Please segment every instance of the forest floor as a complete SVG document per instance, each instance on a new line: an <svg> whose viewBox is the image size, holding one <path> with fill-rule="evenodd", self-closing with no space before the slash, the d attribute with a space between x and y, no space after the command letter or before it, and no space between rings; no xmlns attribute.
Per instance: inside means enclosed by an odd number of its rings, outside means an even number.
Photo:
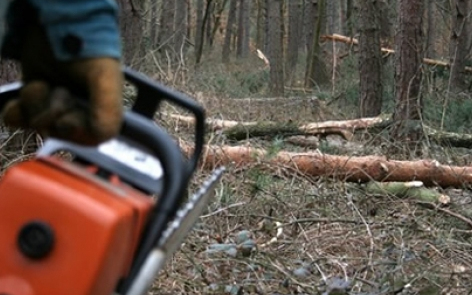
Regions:
<svg viewBox="0 0 472 295"><path fill-rule="evenodd" d="M451 201L446 211L427 206L415 200L386 194L370 194L365 192L363 184L345 182L324 177L301 175L280 165L268 164L262 170L259 162L236 167L229 165L207 209L181 248L168 263L166 268L155 281L151 294L257 294L278 295L299 294L352 295L411 294L431 295L442 294L470 294L472 290L472 229L469 221L472 217L455 214L457 208L472 208L472 193L468 187L443 189L432 188L451 197ZM203 103L210 118L244 121L302 122L307 123L343 118L336 107L328 107L316 99L287 99L281 102L268 99L209 99L196 96ZM341 155L386 155L388 143L373 139L379 134L362 133L349 142L335 136L320 141L318 148L321 153ZM215 145L242 145L260 148L291 151L310 151L304 148L284 142L284 138L256 138L235 142L228 141L220 132L209 132L207 141ZM422 148L421 159L434 159L444 164L471 166L470 150L430 146ZM171 121L161 121L172 134L184 140L189 138L190 130ZM211 171L199 169L192 183L193 192ZM416 153L406 152L388 156L405 160L419 159ZM9 159L11 164L29 158L24 156Z"/></svg>
<svg viewBox="0 0 472 295"><path fill-rule="evenodd" d="M214 198L192 233L155 282L152 294L327 294L367 294L371 295L390 294L470 294L472 290L472 229L467 217L454 215L455 208L472 207L472 194L468 187L443 189L432 188L451 197L447 213L424 205L415 200L386 194L369 194L364 191L363 184L349 183L321 177L304 176L274 164L268 169L260 169L260 165L249 164L236 167L229 165ZM201 99L211 118L244 121L268 120L278 122L294 121L306 123L338 118L335 110L322 107L314 99L287 100L286 104L269 100ZM383 154L387 152L380 143L368 140L376 136L365 133L348 142L336 137L320 142L319 150L326 154L360 155ZM218 133L211 133L207 138L214 145L243 145L261 148L294 151L307 150L284 142L283 138L257 138L231 143ZM430 146L423 148L422 158L434 159L444 164L471 166L470 150ZM413 152L388 156L406 160L420 159ZM166 126L185 138L186 129L168 122ZM194 181L195 188L211 171L199 170Z"/></svg>

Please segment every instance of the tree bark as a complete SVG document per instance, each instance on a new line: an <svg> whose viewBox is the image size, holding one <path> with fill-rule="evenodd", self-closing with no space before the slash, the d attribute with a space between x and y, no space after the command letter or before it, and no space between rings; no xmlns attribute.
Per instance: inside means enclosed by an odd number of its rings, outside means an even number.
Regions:
<svg viewBox="0 0 472 295"><path fill-rule="evenodd" d="M382 63L380 39L380 17L378 4L378 0L360 0L359 28L359 69L360 91L359 102L360 110L360 117L372 117L380 114L382 107Z"/></svg>
<svg viewBox="0 0 472 295"><path fill-rule="evenodd" d="M291 82L292 78L292 74L296 71L296 69L299 53L299 48L301 44L301 31L302 25L300 16L302 12L302 6L300 0L290 0L288 6L288 36L287 45L286 64L285 68L286 80Z"/></svg>
<svg viewBox="0 0 472 295"><path fill-rule="evenodd" d="M174 50L177 60L182 60L185 52L185 44L187 28L187 7L186 0L176 0L175 20L174 18L175 23L174 28L175 26L175 35Z"/></svg>
<svg viewBox="0 0 472 295"><path fill-rule="evenodd" d="M451 50L449 54L451 62L451 74L450 78L451 82L451 90L456 93L465 91L468 87L466 81L465 64L467 56L470 50L469 46L470 34L469 30L471 21L470 14L470 10L472 7L472 0L452 0L453 16L453 25L450 40L451 44L450 45Z"/></svg>
<svg viewBox="0 0 472 295"><path fill-rule="evenodd" d="M231 43L232 38L234 33L234 28L236 20L236 18L237 0L230 0L230 5L228 15L228 19L227 21L225 34L223 47L222 52L222 59L223 63L227 63L230 61Z"/></svg>
<svg viewBox="0 0 472 295"><path fill-rule="evenodd" d="M161 18L160 22L161 24L158 36L160 51L164 52L169 51L174 47L174 27L175 5L175 1L162 1L161 8Z"/></svg>
<svg viewBox="0 0 472 295"><path fill-rule="evenodd" d="M283 57L283 45L280 30L281 25L280 12L282 0L273 0L267 3L269 5L268 10L268 17L270 25L268 35L268 57L270 64L270 83L269 88L272 96L284 96L284 86Z"/></svg>
<svg viewBox="0 0 472 295"><path fill-rule="evenodd" d="M353 33L353 6L354 8L353 1L355 0L346 0L346 22L347 20L346 29L346 35L352 37Z"/></svg>
<svg viewBox="0 0 472 295"><path fill-rule="evenodd" d="M150 18L149 16L150 22L150 27L149 34L150 42L151 49L154 49L158 47L158 37L157 39L158 33L158 3L152 1L149 2Z"/></svg>
<svg viewBox="0 0 472 295"><path fill-rule="evenodd" d="M436 0L427 0L426 13L427 21L426 36L426 56L430 58L436 58L437 52L436 47L437 37L439 34L435 25L436 17Z"/></svg>
<svg viewBox="0 0 472 295"><path fill-rule="evenodd" d="M423 57L423 37L422 30L423 0L400 0L397 2L398 8L398 22L397 32L395 40L395 88L396 92L395 103L393 118L395 126L392 130L392 137L400 141L407 141L414 142L420 139L421 133L418 128L408 128L412 122L418 122L422 117L422 103L420 89L422 74L421 64Z"/></svg>
<svg viewBox="0 0 472 295"><path fill-rule="evenodd" d="M142 51L141 45L142 46L143 29L142 16L142 7L143 1L119 0L117 2L120 8L120 28L123 39L123 62L127 65L137 67L140 65L135 63L140 59L139 53Z"/></svg>
<svg viewBox="0 0 472 295"><path fill-rule="evenodd" d="M321 56L321 47L319 43L324 20L325 6L326 0L312 0L312 13L316 14L316 20L313 32L312 40L309 40L312 42L311 51L308 52L307 57L307 64L305 76L305 84L304 82L306 88L312 88L316 86L325 84L329 82L326 66Z"/></svg>
<svg viewBox="0 0 472 295"><path fill-rule="evenodd" d="M257 49L262 50L266 50L264 49L265 39L265 32L264 28L265 20L264 6L265 0L257 0L257 6L256 27L256 45Z"/></svg>
<svg viewBox="0 0 472 295"><path fill-rule="evenodd" d="M278 168L283 167L299 174L314 177L327 177L343 181L360 183L374 181L397 181L401 182L412 181L421 181L425 186L458 187L468 186L472 184L472 167L464 167L443 165L434 160L401 161L391 160L381 156L365 156L361 157L328 155L317 152L305 153L296 153L283 151L273 154L266 150L243 146L211 146L206 146L202 154L201 164L203 168L210 169L222 165L231 165L237 167L257 164L266 169L273 165ZM186 154L192 153L192 148L182 142L181 146Z"/></svg>
<svg viewBox="0 0 472 295"><path fill-rule="evenodd" d="M203 54L204 34L204 15L205 9L204 0L197 0L196 4L195 13L196 20L195 37L195 52L196 64L199 64L201 60L202 52Z"/></svg>
<svg viewBox="0 0 472 295"><path fill-rule="evenodd" d="M250 29L249 22L250 21L249 14L250 10L249 8L250 4L250 0L239 0L238 28L238 33L237 46L236 55L240 58L244 58L248 56L249 52L249 27Z"/></svg>

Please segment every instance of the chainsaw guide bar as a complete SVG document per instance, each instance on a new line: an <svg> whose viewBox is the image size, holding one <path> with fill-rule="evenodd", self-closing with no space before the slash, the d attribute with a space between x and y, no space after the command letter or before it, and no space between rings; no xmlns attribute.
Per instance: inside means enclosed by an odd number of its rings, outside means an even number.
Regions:
<svg viewBox="0 0 472 295"><path fill-rule="evenodd" d="M163 234L162 238L158 241L158 247L164 250L169 257L181 244L200 216L208 203L209 199L214 195L217 184L221 178L225 170L224 166L214 170L210 177L206 179L198 191L191 196L187 202L176 214L175 218Z"/></svg>

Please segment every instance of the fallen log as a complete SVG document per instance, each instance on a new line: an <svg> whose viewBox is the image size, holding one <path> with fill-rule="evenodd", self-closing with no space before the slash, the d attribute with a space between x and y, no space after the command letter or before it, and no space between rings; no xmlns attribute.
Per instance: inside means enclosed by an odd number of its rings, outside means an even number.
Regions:
<svg viewBox="0 0 472 295"><path fill-rule="evenodd" d="M430 140L440 145L445 146L445 145L449 146L467 148L472 148L472 134L461 134L450 132L436 130L427 126L422 127Z"/></svg>
<svg viewBox="0 0 472 295"><path fill-rule="evenodd" d="M368 129L373 132L379 132L383 129L389 126L392 122L389 116L384 115L376 117L347 120L335 120L297 125L293 123L261 122L244 122L228 120L211 119L207 119L207 126L211 131L222 130L229 140L240 140L255 137L268 136L272 137L279 136L294 136L305 135L315 136L340 135L346 140L351 140L356 131ZM427 126L423 124L423 131L430 141L443 146L448 146L468 148L472 148L472 134L461 134L452 132L440 131ZM194 121L193 117L181 116L182 115L167 114L168 117L189 125L192 125Z"/></svg>
<svg viewBox="0 0 472 295"><path fill-rule="evenodd" d="M263 149L241 146L217 146L211 145L206 147L203 153L201 164L203 168L211 169L219 165L232 165L239 167L250 164L267 164L281 166L291 170L295 173L316 177L322 176L345 181L363 183L371 181L421 181L427 186L460 187L472 184L472 167L465 167L442 165L438 162L433 160L402 161L394 160L389 160L385 157L379 156L369 156L355 157L328 155L317 152L305 153L296 153L283 151L273 154ZM191 150L188 145L182 144L183 150L190 154Z"/></svg>
<svg viewBox="0 0 472 295"><path fill-rule="evenodd" d="M355 38L350 37L337 34L332 34L334 35L325 35L320 38L327 40L326 39L349 44L358 45L359 41ZM450 67L450 63L448 62L426 58L423 58L423 63L434 66L437 66L449 68ZM393 54L396 52L392 49L386 48L381 48L381 52L388 54ZM466 72L472 72L472 67L466 66L465 69Z"/></svg>
<svg viewBox="0 0 472 295"><path fill-rule="evenodd" d="M290 122L286 123L272 122L242 122L229 120L209 119L206 120L207 127L211 130L224 130L223 132L230 140L240 140L252 137L272 136L270 137L281 136L310 135L328 135L335 134L340 135L346 140L351 140L355 131L359 129L364 129L381 124L390 120L390 119L384 116L378 116L380 117L353 119L354 120L336 120L312 123L300 125ZM195 122L193 117L170 114L164 114L168 117L180 122L191 125Z"/></svg>

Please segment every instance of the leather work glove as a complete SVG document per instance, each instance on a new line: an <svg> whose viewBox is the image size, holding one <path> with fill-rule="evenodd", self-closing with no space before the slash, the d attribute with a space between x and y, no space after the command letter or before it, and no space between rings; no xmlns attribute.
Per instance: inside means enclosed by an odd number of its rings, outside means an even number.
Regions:
<svg viewBox="0 0 472 295"><path fill-rule="evenodd" d="M7 126L21 128L30 128L35 130L44 137L53 137L85 145L96 145L117 135L121 127L123 111L122 98L123 77L119 60L108 57L88 58L76 59L72 61L58 61L55 57L46 34L41 26L31 26L24 38L20 58L24 85L20 93L20 98L9 103L0 115ZM66 46L80 47L81 40L71 38Z"/></svg>

